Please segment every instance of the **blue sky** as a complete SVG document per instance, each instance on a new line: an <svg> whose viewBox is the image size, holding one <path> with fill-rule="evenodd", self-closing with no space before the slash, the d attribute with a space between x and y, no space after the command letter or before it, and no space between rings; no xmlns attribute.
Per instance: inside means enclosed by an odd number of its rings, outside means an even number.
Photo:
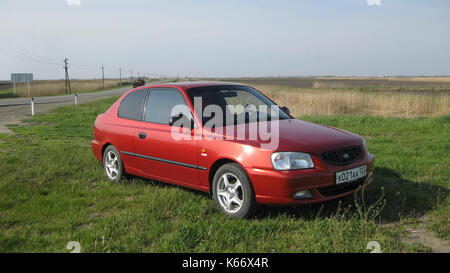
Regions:
<svg viewBox="0 0 450 273"><path fill-rule="evenodd" d="M170 75L219 77L236 76L307 76L311 75L364 76L393 75L450 75L450 0L381 0L381 6L369 6L366 0L291 1L285 0L227 0L129 0L125 1L101 0L82 0L80 5L68 5L67 0L1 0L0 5L0 79L8 79L11 72L33 72L36 78L63 78L62 62L65 57L69 58L71 78L92 78L101 76L101 64L105 66L106 77L118 77L120 67L124 76L129 76L130 71Z"/></svg>

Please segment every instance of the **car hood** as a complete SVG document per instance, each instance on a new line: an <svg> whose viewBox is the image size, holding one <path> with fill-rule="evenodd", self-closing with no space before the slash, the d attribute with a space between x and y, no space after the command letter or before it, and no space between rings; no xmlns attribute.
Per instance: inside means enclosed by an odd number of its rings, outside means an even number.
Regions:
<svg viewBox="0 0 450 273"><path fill-rule="evenodd" d="M331 127L295 119L288 120L281 120L279 123L280 141L278 151L297 151L315 154L320 154L320 153L344 147L362 145L363 139L357 135L343 130Z"/></svg>
<svg viewBox="0 0 450 273"><path fill-rule="evenodd" d="M243 124L223 127L223 135L227 140L249 145L261 147L261 143L273 143L264 147L270 146L269 150L280 151L294 151L315 154L333 150L344 147L362 145L363 138L355 134L339 129L296 119L287 119L278 121L278 130L279 134L276 134L277 128L275 122L269 122L267 126L262 127L261 123ZM250 137L249 130L256 128L258 133L256 139ZM239 138L236 133L240 130L245 130L245 138ZM271 132L273 127L275 133L261 134L261 132Z"/></svg>

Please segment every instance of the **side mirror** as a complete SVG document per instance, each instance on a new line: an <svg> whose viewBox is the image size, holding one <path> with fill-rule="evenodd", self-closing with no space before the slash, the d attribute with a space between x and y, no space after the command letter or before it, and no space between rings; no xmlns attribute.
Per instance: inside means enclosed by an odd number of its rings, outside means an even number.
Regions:
<svg viewBox="0 0 450 273"><path fill-rule="evenodd" d="M286 113L290 115L290 111L288 107L286 106L281 107L281 109Z"/></svg>
<svg viewBox="0 0 450 273"><path fill-rule="evenodd" d="M182 113L180 113L176 115L170 117L169 124L170 126L174 126L187 128L191 129L194 128L194 120L188 117Z"/></svg>

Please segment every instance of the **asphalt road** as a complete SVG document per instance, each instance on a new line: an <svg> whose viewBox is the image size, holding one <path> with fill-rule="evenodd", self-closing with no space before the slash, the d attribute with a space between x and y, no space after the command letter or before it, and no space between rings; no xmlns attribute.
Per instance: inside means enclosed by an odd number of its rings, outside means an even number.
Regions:
<svg viewBox="0 0 450 273"><path fill-rule="evenodd" d="M5 126L8 124L19 124L21 120L25 119L31 116L31 98L15 98L13 99L0 99L0 133L13 133ZM35 114L41 113L53 108L66 105L70 105L75 103L75 95L65 95L63 96L56 96L38 97L34 98L35 107ZM131 87L127 87L113 90L79 94L78 97L78 103L88 102L113 96L121 95L131 89Z"/></svg>

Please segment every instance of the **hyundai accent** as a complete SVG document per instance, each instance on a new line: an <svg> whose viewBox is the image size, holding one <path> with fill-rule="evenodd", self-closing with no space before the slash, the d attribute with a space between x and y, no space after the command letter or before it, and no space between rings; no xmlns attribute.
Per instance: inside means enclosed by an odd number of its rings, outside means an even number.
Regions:
<svg viewBox="0 0 450 273"><path fill-rule="evenodd" d="M276 103L252 87L234 83L214 82L187 82L162 84L140 87L129 91L114 103L104 114L100 114L95 121L92 148L94 155L103 165L106 176L112 181L118 181L128 174L187 187L210 193L220 209L229 217L242 218L251 216L259 204L302 204L321 202L351 194L360 186L366 186L373 181L374 155L368 152L365 140L361 136L339 129L300 120L291 116L288 107L278 107Z"/></svg>

